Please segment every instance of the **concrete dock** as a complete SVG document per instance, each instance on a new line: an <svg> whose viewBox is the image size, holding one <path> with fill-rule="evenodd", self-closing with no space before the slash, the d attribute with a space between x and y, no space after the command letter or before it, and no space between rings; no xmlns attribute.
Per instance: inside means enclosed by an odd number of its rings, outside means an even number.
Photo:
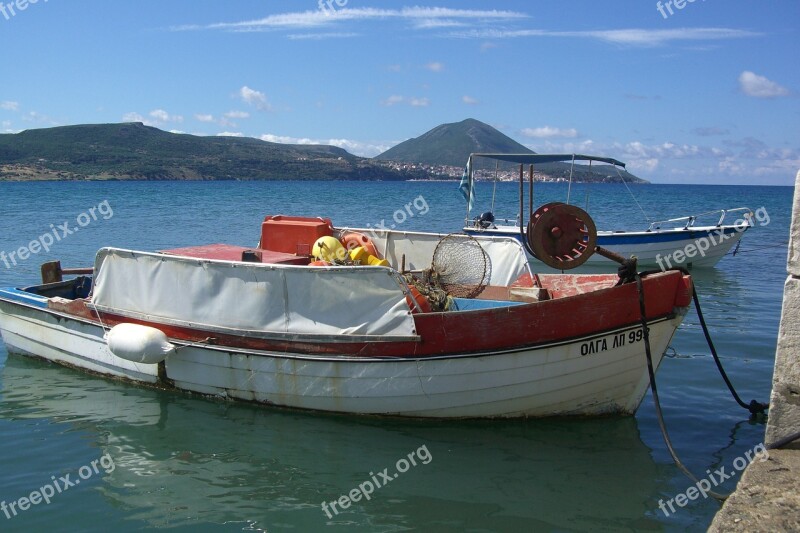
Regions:
<svg viewBox="0 0 800 533"><path fill-rule="evenodd" d="M800 531L800 439L780 449L770 449L767 461L754 461L747 467L734 492L719 511L709 528L709 532L748 531ZM800 431L800 171L796 178L787 270L788 276L785 285L768 420L764 442L767 447Z"/></svg>

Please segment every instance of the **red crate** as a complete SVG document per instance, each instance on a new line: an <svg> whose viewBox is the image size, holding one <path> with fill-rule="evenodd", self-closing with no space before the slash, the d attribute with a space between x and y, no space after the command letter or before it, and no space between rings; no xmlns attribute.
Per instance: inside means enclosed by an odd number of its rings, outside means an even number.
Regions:
<svg viewBox="0 0 800 533"><path fill-rule="evenodd" d="M318 217L298 217L278 215L274 216L267 216L262 224L260 247L261 249L304 256L310 256L314 242L319 238L325 236L331 236L333 232L333 227L330 219Z"/></svg>

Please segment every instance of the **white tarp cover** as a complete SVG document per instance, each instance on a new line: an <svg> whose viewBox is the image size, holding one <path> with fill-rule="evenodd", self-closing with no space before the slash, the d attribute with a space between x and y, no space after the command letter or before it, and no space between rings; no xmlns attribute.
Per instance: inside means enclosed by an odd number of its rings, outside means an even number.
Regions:
<svg viewBox="0 0 800 533"><path fill-rule="evenodd" d="M441 239L447 235L430 233L390 231L381 232L360 229L354 230L370 237L380 253L393 265L400 266L404 255L406 270L421 270L430 268L435 248ZM489 257L489 276L488 285L499 286L509 286L522 275L531 272L527 256L519 241L511 237L490 237L474 236ZM455 235L460 238L469 239L468 235Z"/></svg>
<svg viewBox="0 0 800 533"><path fill-rule="evenodd" d="M310 268L207 260L109 248L103 248L97 254L92 302L99 310L122 311L125 316L167 319L169 323L208 326L223 330L245 330L268 337L323 336L370 336L411 337L415 335L414 322L402 288L394 271L378 267L332 267Z"/></svg>

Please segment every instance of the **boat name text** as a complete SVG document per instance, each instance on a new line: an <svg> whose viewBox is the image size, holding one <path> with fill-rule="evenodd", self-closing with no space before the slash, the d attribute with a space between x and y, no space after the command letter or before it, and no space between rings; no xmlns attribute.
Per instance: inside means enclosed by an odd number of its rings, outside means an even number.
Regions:
<svg viewBox="0 0 800 533"><path fill-rule="evenodd" d="M642 341L644 332L640 329L631 331L623 332L606 337L595 339L582 343L580 348L581 356L585 356L607 351L611 347L612 349Z"/></svg>

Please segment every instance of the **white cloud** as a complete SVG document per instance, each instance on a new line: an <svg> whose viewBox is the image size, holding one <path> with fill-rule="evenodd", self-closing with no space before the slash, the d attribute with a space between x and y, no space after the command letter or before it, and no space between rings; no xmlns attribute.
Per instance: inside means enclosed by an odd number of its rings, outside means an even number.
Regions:
<svg viewBox="0 0 800 533"><path fill-rule="evenodd" d="M170 27L170 31L185 31L212 30L238 32L252 32L281 30L316 29L329 28L338 24L349 22L400 20L409 22L413 28L423 30L454 26L484 24L488 21L503 21L528 18L526 14L520 12L497 10L479 10L431 7L407 7L400 9L359 8L344 8L333 10L324 10L320 9L276 14L258 19L235 22L222 22L205 25L190 24ZM317 33L317 38L352 36L338 32ZM310 34L295 34L290 38L312 38Z"/></svg>
<svg viewBox="0 0 800 533"><path fill-rule="evenodd" d="M520 133L524 136L534 138L553 138L557 137L566 138L574 138L578 136L578 131L573 128L564 129L547 126L534 128L523 128Z"/></svg>
<svg viewBox="0 0 800 533"><path fill-rule="evenodd" d="M160 127L170 123L183 123L184 117L180 115L171 115L166 111L162 109L155 109L149 113L147 118L136 112L129 112L124 114L122 118L123 122L140 122L147 126Z"/></svg>
<svg viewBox="0 0 800 533"><path fill-rule="evenodd" d="M427 64L426 63L425 68L433 72L440 72L444 69L444 65L440 62L431 62Z"/></svg>
<svg viewBox="0 0 800 533"><path fill-rule="evenodd" d="M179 115L171 115L166 111L162 109L157 109L150 112L149 116L155 119L156 123L167 123L171 122L180 123L184 121L183 116Z"/></svg>
<svg viewBox="0 0 800 533"><path fill-rule="evenodd" d="M328 32L324 33L314 33L292 34L287 35L287 38L291 40L319 40L335 38L350 38L359 36L359 33L347 32Z"/></svg>
<svg viewBox="0 0 800 533"><path fill-rule="evenodd" d="M288 144L320 144L308 138L299 138L287 136L282 136L271 134L263 134L258 138L264 141L275 143Z"/></svg>
<svg viewBox="0 0 800 533"><path fill-rule="evenodd" d="M643 29L631 29L600 31L578 32L563 32L564 36L590 37L613 43L639 45L661 45L674 41L703 41L731 39L756 36L760 34L748 31L724 28L679 28L663 30Z"/></svg>
<svg viewBox="0 0 800 533"><path fill-rule="evenodd" d="M226 132L221 132L216 135L216 136L225 137L244 137L244 134L240 132L230 132L224 131Z"/></svg>
<svg viewBox="0 0 800 533"><path fill-rule="evenodd" d="M122 118L123 122L140 122L144 123L148 121L141 115L135 112L129 112L124 114Z"/></svg>
<svg viewBox="0 0 800 533"><path fill-rule="evenodd" d="M419 29L432 29L443 28L462 27L467 26L467 23L450 19L419 19L414 22L414 28Z"/></svg>
<svg viewBox="0 0 800 533"><path fill-rule="evenodd" d="M17 111L19 107L19 103L14 101L4 101L0 102L0 109L10 111Z"/></svg>
<svg viewBox="0 0 800 533"><path fill-rule="evenodd" d="M166 111L159 109L150 112L149 115L155 119L164 122L170 121L170 115Z"/></svg>
<svg viewBox="0 0 800 533"><path fill-rule="evenodd" d="M223 114L219 119L210 114L196 114L195 117L199 122L215 123L224 128L236 128L237 124L230 119L246 119L250 117L250 113L243 111L233 110Z"/></svg>
<svg viewBox="0 0 800 533"><path fill-rule="evenodd" d="M401 104L407 104L413 107L425 107L429 106L430 102L429 98L425 97L409 97L407 98L401 95L391 95L379 103L384 106L389 107Z"/></svg>
<svg viewBox="0 0 800 533"><path fill-rule="evenodd" d="M630 29L591 31L555 31L540 29L508 30L488 29L476 29L450 33L451 37L486 39L499 39L533 37L562 37L589 38L617 44L644 46L659 46L675 41L709 41L752 37L762 35L755 32L726 28L679 28L658 30L650 29Z"/></svg>
<svg viewBox="0 0 800 533"><path fill-rule="evenodd" d="M60 123L52 118L46 115L40 113L36 111L30 111L22 116L22 120L27 122L31 122L44 124L48 124L54 126L60 125Z"/></svg>
<svg viewBox="0 0 800 533"><path fill-rule="evenodd" d="M660 162L658 158L648 158L650 159L638 160L634 160L629 163L626 168L630 171L635 173L637 171L643 172L650 173L654 172L658 167Z"/></svg>
<svg viewBox="0 0 800 533"><path fill-rule="evenodd" d="M302 138L269 134L264 134L259 137L263 141L285 144L324 145L336 146L342 148L355 155L363 157L373 157L387 150L398 143L395 142L365 142L341 138L321 139Z"/></svg>
<svg viewBox="0 0 800 533"><path fill-rule="evenodd" d="M743 71L740 75L738 79L741 91L748 96L759 98L775 98L789 95L788 89L770 80L763 76L758 75L750 71Z"/></svg>
<svg viewBox="0 0 800 533"><path fill-rule="evenodd" d="M743 184L753 183L753 176L763 177L763 184L775 184L790 185L800 165L800 148L773 148L756 138L745 138L737 140L722 140L722 146L706 146L666 141L654 143L638 141L599 143L587 139L576 143L569 141L561 143L548 140L527 146L538 153L584 153L610 156L627 163L628 170L647 179L655 178L659 180L694 182L701 180L712 183L719 183L723 180Z"/></svg>
<svg viewBox="0 0 800 533"><path fill-rule="evenodd" d="M252 89L247 86L243 86L239 91L239 97L246 103L255 107L260 110L268 111L272 109L270 104L268 102L265 94L257 90Z"/></svg>
<svg viewBox="0 0 800 533"><path fill-rule="evenodd" d="M381 101L381 104L385 106L391 106L404 102L404 97L400 95L392 95L385 99L386 100Z"/></svg>
<svg viewBox="0 0 800 533"><path fill-rule="evenodd" d="M465 95L461 97L462 103L469 105L475 105L479 103L479 101L471 96Z"/></svg>

